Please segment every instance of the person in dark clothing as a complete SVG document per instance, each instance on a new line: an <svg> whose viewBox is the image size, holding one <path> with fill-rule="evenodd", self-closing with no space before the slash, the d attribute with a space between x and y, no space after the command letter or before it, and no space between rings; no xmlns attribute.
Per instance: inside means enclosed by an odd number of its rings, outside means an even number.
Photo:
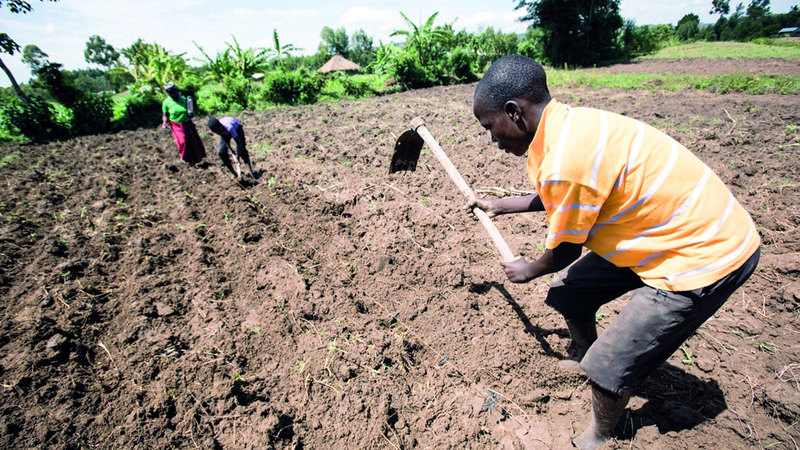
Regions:
<svg viewBox="0 0 800 450"><path fill-rule="evenodd" d="M207 123L208 128L214 133L219 136L217 146L217 154L231 173L236 177L238 176L235 171L227 150L231 148L230 143L232 138L236 143L236 156L242 160L247 166L251 177L255 179L250 159L246 147L246 141L242 125L236 118L230 117L223 117L218 119L211 117Z"/></svg>

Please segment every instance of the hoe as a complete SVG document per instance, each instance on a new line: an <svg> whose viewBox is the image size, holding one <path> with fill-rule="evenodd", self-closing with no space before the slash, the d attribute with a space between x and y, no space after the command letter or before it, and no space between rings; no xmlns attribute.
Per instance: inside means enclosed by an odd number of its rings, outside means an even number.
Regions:
<svg viewBox="0 0 800 450"><path fill-rule="evenodd" d="M451 179L466 198L470 199L474 197L474 193L462 177L456 168L427 129L422 118L416 117L410 123L410 129L401 134L395 144L394 151L390 167L390 173L401 171L415 171L423 143L428 145ZM486 212L476 206L473 211L489 235L505 262L515 259L514 254Z"/></svg>

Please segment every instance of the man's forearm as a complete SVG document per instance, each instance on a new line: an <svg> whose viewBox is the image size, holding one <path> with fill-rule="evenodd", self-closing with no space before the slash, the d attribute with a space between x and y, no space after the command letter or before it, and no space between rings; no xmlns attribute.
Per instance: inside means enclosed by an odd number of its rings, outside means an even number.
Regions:
<svg viewBox="0 0 800 450"><path fill-rule="evenodd" d="M523 196L507 197L495 200L494 201L497 214L507 214L525 212L544 211L544 207L537 193Z"/></svg>
<svg viewBox="0 0 800 450"><path fill-rule="evenodd" d="M542 257L532 262L530 268L530 279L534 279L547 274L557 272L567 267L580 256L582 246L579 244L563 243L553 250L546 250Z"/></svg>

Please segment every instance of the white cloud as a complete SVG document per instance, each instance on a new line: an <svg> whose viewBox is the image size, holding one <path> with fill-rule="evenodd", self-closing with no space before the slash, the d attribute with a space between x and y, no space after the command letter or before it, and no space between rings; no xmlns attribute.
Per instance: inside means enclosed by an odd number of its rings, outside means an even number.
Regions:
<svg viewBox="0 0 800 450"><path fill-rule="evenodd" d="M389 35L397 30L406 29L407 25L398 11L385 9L378 9L359 6L347 10L339 17L339 23L350 33L362 28L367 35L371 36L377 46L378 40L386 43L392 40Z"/></svg>
<svg viewBox="0 0 800 450"><path fill-rule="evenodd" d="M454 25L455 30L464 29L471 32L476 32L491 27L498 31L502 31L506 33L513 32L523 32L527 28L528 24L519 22L517 19L526 13L523 11L499 12L489 11L478 11L464 17L458 17Z"/></svg>
<svg viewBox="0 0 800 450"><path fill-rule="evenodd" d="M344 12L339 19L342 24L346 26L375 25L380 25L388 22L403 23L403 19L397 11L391 10L383 10L359 6L351 8Z"/></svg>

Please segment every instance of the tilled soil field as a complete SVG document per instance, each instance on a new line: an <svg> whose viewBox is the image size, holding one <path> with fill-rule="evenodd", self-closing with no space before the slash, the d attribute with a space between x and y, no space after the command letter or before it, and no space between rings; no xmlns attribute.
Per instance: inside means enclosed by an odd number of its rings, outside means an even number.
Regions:
<svg viewBox="0 0 800 450"><path fill-rule="evenodd" d="M414 173L387 174L395 138L419 115L471 185L486 195L532 190L525 177L525 159L507 156L493 145L470 111L474 84L415 91L369 99L241 114L258 180L238 183L218 167L211 135L201 132L211 157L195 168L178 162L171 136L161 130L143 130L1 149L0 219L0 383L0 448L566 448L589 421L591 392L584 377L558 371L557 360L567 355L568 333L559 315L543 304L549 278L518 286L506 281L497 255L480 225L462 210L463 198L427 149ZM800 437L800 325L798 321L800 246L796 228L800 225L800 113L796 96L570 89L555 89L554 97L569 104L599 107L641 119L663 129L691 149L722 177L756 221L764 243L761 265L750 281L661 368L637 386L612 448L796 448ZM496 222L514 250L531 258L540 254L546 228L542 214L499 217ZM602 331L625 304L624 297L601 309L597 322Z"/></svg>

